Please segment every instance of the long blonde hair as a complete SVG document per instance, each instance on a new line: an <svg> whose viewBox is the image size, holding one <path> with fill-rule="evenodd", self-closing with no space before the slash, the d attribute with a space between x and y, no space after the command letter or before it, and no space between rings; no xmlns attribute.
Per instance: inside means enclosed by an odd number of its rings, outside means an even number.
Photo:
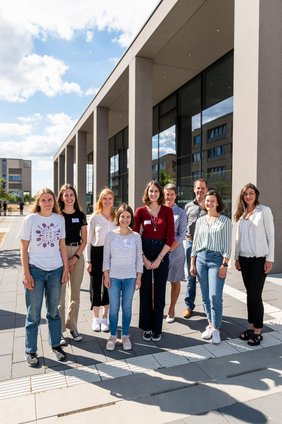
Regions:
<svg viewBox="0 0 282 424"><path fill-rule="evenodd" d="M36 193L35 199L35 203L31 211L32 213L36 213L41 211L41 207L39 205L39 201L41 196L46 193L52 195L54 200L54 203L52 211L54 213L59 213L59 209L54 192L51 189L44 187Z"/></svg>
<svg viewBox="0 0 282 424"><path fill-rule="evenodd" d="M97 203L95 204L94 213L98 214L103 212L103 199L105 196L109 194L112 195L114 202L114 194L112 190L110 188L106 187L103 189L102 189L99 195ZM115 218L115 214L114 207L112 207L111 213L111 217L113 221Z"/></svg>

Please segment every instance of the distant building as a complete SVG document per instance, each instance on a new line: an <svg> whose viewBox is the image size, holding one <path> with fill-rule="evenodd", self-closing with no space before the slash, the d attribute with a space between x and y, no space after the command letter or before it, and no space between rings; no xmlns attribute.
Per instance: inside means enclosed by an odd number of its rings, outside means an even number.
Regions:
<svg viewBox="0 0 282 424"><path fill-rule="evenodd" d="M18 159L10 158L0 158L0 179L4 179L4 188L11 196L16 195L22 199L23 199L25 193L31 195L31 176L32 164L31 160Z"/></svg>
<svg viewBox="0 0 282 424"><path fill-rule="evenodd" d="M282 123L281 45L282 33L282 0L162 0L156 8L54 156L54 192L66 182L75 184L81 205L85 208L95 202L99 192L106 184L114 190L117 202L126 201L134 208L140 206L145 185L151 179L175 181L178 189L178 203L182 206L193 197L193 180L202 177L206 178L210 187L218 190L223 196L227 215L232 216L240 190L247 183L251 182L257 185L261 194L260 201L271 207L275 220L276 242L274 272L282 272L282 212L282 198L279 191L282 175L282 150L281 145Z"/></svg>

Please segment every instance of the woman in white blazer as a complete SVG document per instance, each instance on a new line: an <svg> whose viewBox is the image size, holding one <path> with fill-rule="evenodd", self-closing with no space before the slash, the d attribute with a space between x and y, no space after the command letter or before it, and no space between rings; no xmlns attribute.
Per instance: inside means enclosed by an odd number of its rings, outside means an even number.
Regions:
<svg viewBox="0 0 282 424"><path fill-rule="evenodd" d="M270 208L266 206L259 204L259 191L253 184L249 183L242 188L234 217L238 223L236 237L235 260L235 266L237 270L241 271L247 294L248 328L240 334L240 339L248 341L248 345L257 346L263 339L262 333L264 308L263 309L262 293L266 276L270 272L274 259L274 229L273 216Z"/></svg>

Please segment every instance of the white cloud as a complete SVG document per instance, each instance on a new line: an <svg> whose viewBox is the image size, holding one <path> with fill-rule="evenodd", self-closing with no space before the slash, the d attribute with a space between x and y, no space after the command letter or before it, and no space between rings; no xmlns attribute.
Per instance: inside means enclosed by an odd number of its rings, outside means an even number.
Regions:
<svg viewBox="0 0 282 424"><path fill-rule="evenodd" d="M91 43L94 37L94 35L93 31L87 31L86 34L86 42L90 43L90 41Z"/></svg>
<svg viewBox="0 0 282 424"><path fill-rule="evenodd" d="M1 137L10 136L8 135L12 134L15 136L23 136L29 134L31 130L31 125L25 124L20 124L4 123L0 123L0 140L1 138Z"/></svg>
<svg viewBox="0 0 282 424"><path fill-rule="evenodd" d="M85 31L85 38L87 42L92 41L95 30L113 32L119 32L119 36L113 36L113 41L118 42L123 48L128 46L150 12L155 7L159 0L144 0L134 1L134 8L131 0L109 0L105 1L97 0L80 0L79 4L74 0L59 0L55 2L44 0L5 0L0 3L0 99L12 102L24 102L38 91L50 97L62 93L75 93L79 96L83 94L78 83L65 81L65 75L68 68L61 60L50 56L40 56L34 53L33 41L36 37L45 40L51 35L66 40L71 40L77 32Z"/></svg>
<svg viewBox="0 0 282 424"><path fill-rule="evenodd" d="M21 117L17 119L21 122L29 122L29 124L24 123L22 124L18 123L14 124L4 123L0 124L0 149L2 157L13 158L15 157L30 160L32 160L33 185L32 192L34 193L44 186L53 187L53 156L55 152L60 146L64 140L67 134L71 131L75 124L76 120L69 116L63 113L51 114L44 115L38 114L28 117Z"/></svg>
<svg viewBox="0 0 282 424"><path fill-rule="evenodd" d="M97 88L91 87L87 89L84 94L86 96L95 96L99 90L101 88Z"/></svg>

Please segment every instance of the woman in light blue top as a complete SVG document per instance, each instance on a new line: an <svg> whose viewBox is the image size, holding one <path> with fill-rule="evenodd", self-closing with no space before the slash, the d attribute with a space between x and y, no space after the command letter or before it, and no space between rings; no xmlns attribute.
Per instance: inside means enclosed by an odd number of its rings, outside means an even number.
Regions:
<svg viewBox="0 0 282 424"><path fill-rule="evenodd" d="M212 344L218 344L221 342L220 333L222 314L222 300L223 288L231 252L231 220L220 213L225 209L220 195L214 190L209 190L205 197L205 207L207 210L207 214L197 220L191 256L191 267L190 271L192 275L197 276L200 284L202 294L203 304L208 320L208 325L202 335L202 338L206 340L212 338Z"/></svg>
<svg viewBox="0 0 282 424"><path fill-rule="evenodd" d="M134 217L132 209L126 204L122 204L118 209L116 213L116 224L118 227L114 230L108 233L105 240L103 261L104 283L108 290L110 305L109 322L110 320L110 337L106 346L106 350L114 350L117 339L117 332L118 318L120 306L120 297L122 297L122 341L124 350L130 350L132 346L128 333L132 312L132 302L135 289L139 289L141 285L141 278L143 270L143 264L141 236L132 230L134 222Z"/></svg>

